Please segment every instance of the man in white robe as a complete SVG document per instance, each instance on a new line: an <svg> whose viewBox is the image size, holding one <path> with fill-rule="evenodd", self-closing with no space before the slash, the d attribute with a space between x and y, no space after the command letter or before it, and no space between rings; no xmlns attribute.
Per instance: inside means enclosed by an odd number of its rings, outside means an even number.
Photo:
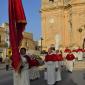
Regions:
<svg viewBox="0 0 85 85"><path fill-rule="evenodd" d="M48 53L45 57L45 68L47 72L45 72L45 77L47 81L47 84L50 85L55 85L56 79L56 74L55 76L56 72L55 67L55 62L53 61L53 57L52 53L53 55L51 48L50 50L49 48Z"/></svg>
<svg viewBox="0 0 85 85"><path fill-rule="evenodd" d="M82 49L78 49L77 54L79 62L81 60L83 60L83 54Z"/></svg>
<svg viewBox="0 0 85 85"><path fill-rule="evenodd" d="M62 60L59 55L60 54L59 50L56 50L56 56L57 58L55 63L56 67L57 68L58 68L56 71L56 82L61 81L62 80L61 76L61 72Z"/></svg>
<svg viewBox="0 0 85 85"><path fill-rule="evenodd" d="M72 52L75 57L75 59L73 60L75 64L76 59L78 59L78 54L76 49L74 50L72 50Z"/></svg>

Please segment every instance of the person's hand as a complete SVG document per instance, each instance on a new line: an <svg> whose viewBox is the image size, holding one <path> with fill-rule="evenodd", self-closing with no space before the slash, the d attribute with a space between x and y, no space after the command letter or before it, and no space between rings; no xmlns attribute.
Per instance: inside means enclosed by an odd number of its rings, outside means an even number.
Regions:
<svg viewBox="0 0 85 85"><path fill-rule="evenodd" d="M47 68L45 68L45 73L47 70Z"/></svg>
<svg viewBox="0 0 85 85"><path fill-rule="evenodd" d="M55 71L58 71L58 68L55 68Z"/></svg>
<svg viewBox="0 0 85 85"><path fill-rule="evenodd" d="M61 65L62 68L65 66Z"/></svg>
<svg viewBox="0 0 85 85"><path fill-rule="evenodd" d="M24 66L22 65L21 65L19 70L18 73L22 73L21 72Z"/></svg>

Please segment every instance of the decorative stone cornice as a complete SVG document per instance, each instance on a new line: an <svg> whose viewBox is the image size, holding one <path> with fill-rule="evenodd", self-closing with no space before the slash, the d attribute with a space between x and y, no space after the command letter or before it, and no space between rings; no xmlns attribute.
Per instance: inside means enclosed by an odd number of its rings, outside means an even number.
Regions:
<svg viewBox="0 0 85 85"><path fill-rule="evenodd" d="M64 6L64 9L68 9L72 8L72 5L70 4L66 5L68 6Z"/></svg>
<svg viewBox="0 0 85 85"><path fill-rule="evenodd" d="M40 11L42 14L43 11L47 11L59 9L69 9L73 7L71 6L73 5L69 4L65 6L63 6L51 7L47 7L46 9L46 7L41 9Z"/></svg>
<svg viewBox="0 0 85 85"><path fill-rule="evenodd" d="M85 2L81 3L71 3L72 6L78 6L85 5Z"/></svg>
<svg viewBox="0 0 85 85"><path fill-rule="evenodd" d="M46 8L42 8L40 12L53 10L60 9L64 9L65 6L59 6L57 7L52 7Z"/></svg>

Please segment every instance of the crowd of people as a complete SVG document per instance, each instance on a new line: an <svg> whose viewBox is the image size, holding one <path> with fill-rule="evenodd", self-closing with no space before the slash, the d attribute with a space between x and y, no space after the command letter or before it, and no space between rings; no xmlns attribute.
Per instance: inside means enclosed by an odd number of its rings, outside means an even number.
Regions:
<svg viewBox="0 0 85 85"><path fill-rule="evenodd" d="M47 84L50 85L57 85L58 82L63 80L62 79L61 73L63 70L64 67L64 70L70 73L72 73L74 65L74 64L76 60L81 61L83 60L84 55L83 55L85 51L84 49L76 48L78 49L72 49L74 50L67 48L63 50L63 51L58 49L56 50L55 51L55 47L50 47L48 50L48 52L45 57L45 66L44 79L47 80Z"/></svg>
<svg viewBox="0 0 85 85"><path fill-rule="evenodd" d="M68 48L64 49L63 51L58 49L56 50L55 51L55 47L51 47L47 50L49 51L42 57L46 58L44 60L44 80L46 80L48 85L57 85L57 82L62 81L62 77L61 73L63 70L63 69L70 73L72 73L75 61L76 60L81 61L79 60L83 60L83 52L85 52L85 51L79 48L77 49L72 50ZM32 54L30 55L31 54L26 54L26 50L25 48L21 48L20 51L21 61L21 65L19 73L18 71L17 73L14 69L13 71L13 75L14 85L30 85L30 80L40 79L38 78L40 78L40 74L38 66L39 68L40 64L40 61L35 57L36 56ZM5 61L6 65L6 69L8 72L9 66L9 59L7 55ZM12 63L12 59L11 57L11 61Z"/></svg>

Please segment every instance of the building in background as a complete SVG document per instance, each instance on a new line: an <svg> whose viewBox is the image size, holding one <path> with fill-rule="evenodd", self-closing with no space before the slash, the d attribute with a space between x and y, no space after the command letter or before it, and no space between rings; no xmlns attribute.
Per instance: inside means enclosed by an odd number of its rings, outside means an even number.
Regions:
<svg viewBox="0 0 85 85"><path fill-rule="evenodd" d="M2 59L4 60L7 54L8 55L10 56L11 54L10 44L9 39L9 27L8 23L3 23L0 27L0 57L4 58ZM23 39L21 45L21 47L24 47L28 50L35 50L37 45L36 43L37 42L33 40L33 34L28 32L23 32Z"/></svg>
<svg viewBox="0 0 85 85"><path fill-rule="evenodd" d="M33 39L33 34L32 33L24 32L23 34L23 38L22 42L21 47L24 47L28 50L35 50L36 48L36 43Z"/></svg>
<svg viewBox="0 0 85 85"><path fill-rule="evenodd" d="M83 41L85 37L85 0L42 0L41 14L42 20L42 34L43 40L42 42L43 46L43 50L47 50L50 46L52 44L59 44L60 47L65 47L78 46L82 47ZM58 47L57 45L56 47Z"/></svg>
<svg viewBox="0 0 85 85"><path fill-rule="evenodd" d="M7 54L7 50L9 47L9 34L8 23L5 23L1 25L0 28L0 58L1 56L4 60Z"/></svg>

